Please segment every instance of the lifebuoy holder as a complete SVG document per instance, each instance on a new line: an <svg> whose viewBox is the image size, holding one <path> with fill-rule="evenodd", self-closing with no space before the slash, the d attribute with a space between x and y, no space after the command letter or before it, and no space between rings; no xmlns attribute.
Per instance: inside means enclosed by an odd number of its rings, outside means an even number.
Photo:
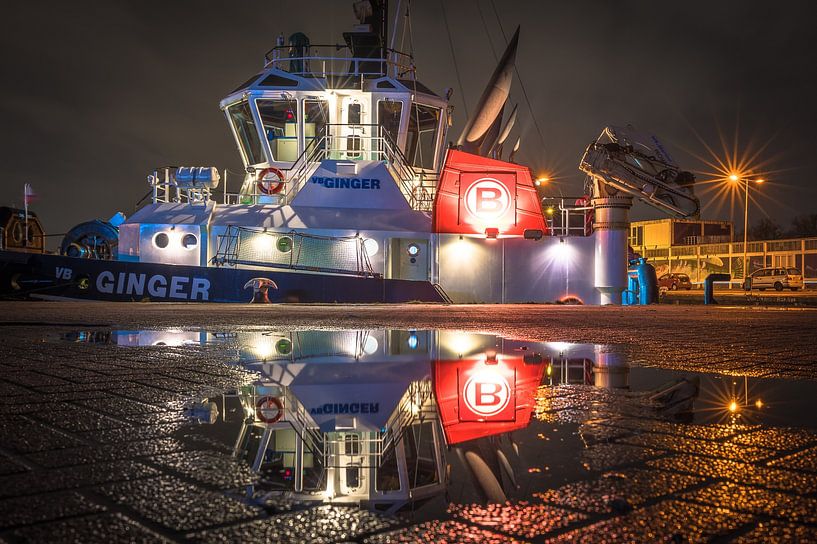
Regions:
<svg viewBox="0 0 817 544"><path fill-rule="evenodd" d="M273 167L268 167L259 171L256 177L257 183L257 187L260 193L266 195L272 195L280 193L284 186L285 182L285 176L280 169ZM273 176L277 177L277 181L268 178L268 176Z"/></svg>
<svg viewBox="0 0 817 544"><path fill-rule="evenodd" d="M278 397L266 396L258 399L256 403L256 416L265 423L270 424L278 422L284 416L284 409L281 401ZM271 416L267 414L274 406L276 410L275 414Z"/></svg>

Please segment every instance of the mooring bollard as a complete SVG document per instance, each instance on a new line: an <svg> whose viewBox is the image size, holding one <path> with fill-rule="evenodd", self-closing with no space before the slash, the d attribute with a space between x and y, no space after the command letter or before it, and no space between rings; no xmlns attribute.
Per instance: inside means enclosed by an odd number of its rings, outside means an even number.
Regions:
<svg viewBox="0 0 817 544"><path fill-rule="evenodd" d="M270 303L268 296L268 291L270 288L277 289L277 285L273 280L266 278L253 278L244 285L244 290L251 287L253 290L253 294L251 303Z"/></svg>
<svg viewBox="0 0 817 544"><path fill-rule="evenodd" d="M719 281L731 281L731 275L722 273L711 273L706 278L704 282L704 304L717 304L717 302L714 298L714 282Z"/></svg>

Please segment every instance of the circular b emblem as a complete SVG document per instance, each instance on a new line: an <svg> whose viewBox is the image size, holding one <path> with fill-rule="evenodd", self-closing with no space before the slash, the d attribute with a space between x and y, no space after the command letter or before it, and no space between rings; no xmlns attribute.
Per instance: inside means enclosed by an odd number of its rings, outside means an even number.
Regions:
<svg viewBox="0 0 817 544"><path fill-rule="evenodd" d="M493 178L486 177L478 180L469 187L464 195L465 205L468 212L479 219L488 220L499 218L508 210L511 202L511 197L510 192L504 184Z"/></svg>
<svg viewBox="0 0 817 544"><path fill-rule="evenodd" d="M488 417L498 414L506 408L510 399L510 388L507 380L500 373L483 371L472 375L465 383L462 393L466 406L476 415Z"/></svg>

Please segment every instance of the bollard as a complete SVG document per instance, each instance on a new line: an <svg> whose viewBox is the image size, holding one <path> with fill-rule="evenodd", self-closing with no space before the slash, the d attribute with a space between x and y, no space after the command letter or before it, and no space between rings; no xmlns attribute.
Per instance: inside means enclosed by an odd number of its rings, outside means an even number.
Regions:
<svg viewBox="0 0 817 544"><path fill-rule="evenodd" d="M269 288L277 289L277 285L274 281L267 278L253 278L244 284L244 289L251 288L253 289L253 294L251 303L270 303L268 296L268 292Z"/></svg>
<svg viewBox="0 0 817 544"><path fill-rule="evenodd" d="M704 282L704 304L717 304L717 302L714 298L714 282L719 281L731 281L731 275L722 273L711 273L706 278Z"/></svg>

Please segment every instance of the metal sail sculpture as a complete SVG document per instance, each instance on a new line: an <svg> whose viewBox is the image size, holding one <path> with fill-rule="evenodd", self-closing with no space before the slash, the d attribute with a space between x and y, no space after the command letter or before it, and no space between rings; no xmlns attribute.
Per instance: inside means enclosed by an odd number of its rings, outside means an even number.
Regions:
<svg viewBox="0 0 817 544"><path fill-rule="evenodd" d="M502 156L503 146L515 124L516 123L518 109L516 104L501 131L496 142L492 145L490 155L493 158L501 160Z"/></svg>
<svg viewBox="0 0 817 544"><path fill-rule="evenodd" d="M518 137L515 144L512 149L510 154L507 161L513 163L516 155L519 150L521 143L521 137Z"/></svg>
<svg viewBox="0 0 817 544"><path fill-rule="evenodd" d="M461 134L457 145L463 151L484 156L488 155L491 151L500 134L500 128L505 104L509 95L515 63L519 34L518 26L481 97L473 115L468 121Z"/></svg>

